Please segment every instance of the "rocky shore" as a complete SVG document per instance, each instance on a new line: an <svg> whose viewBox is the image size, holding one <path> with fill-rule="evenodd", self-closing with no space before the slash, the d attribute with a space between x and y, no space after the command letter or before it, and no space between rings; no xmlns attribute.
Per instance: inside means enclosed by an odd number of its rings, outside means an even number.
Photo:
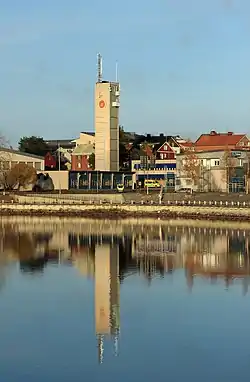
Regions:
<svg viewBox="0 0 250 382"><path fill-rule="evenodd" d="M142 205L74 205L70 204L66 205L56 204L23 204L16 203L12 204L4 204L0 205L0 215L5 216L11 216L15 215L26 216L75 217L93 219L107 219L116 220L133 218L140 219L148 218L165 220L174 219L185 219L206 220L215 221L213 220L230 221L250 221L250 208L246 207L245 208L217 207L182 206Z"/></svg>

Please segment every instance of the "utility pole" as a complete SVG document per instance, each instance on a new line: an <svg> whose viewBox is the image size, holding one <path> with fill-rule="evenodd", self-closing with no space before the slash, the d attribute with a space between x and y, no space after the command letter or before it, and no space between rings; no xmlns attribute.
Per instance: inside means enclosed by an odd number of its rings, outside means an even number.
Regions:
<svg viewBox="0 0 250 382"><path fill-rule="evenodd" d="M61 161L60 148L60 144L58 141L58 163L59 179L59 195L61 195L61 178L60 180L61 173L60 175L61 169Z"/></svg>
<svg viewBox="0 0 250 382"><path fill-rule="evenodd" d="M250 193L249 192L249 162L250 158L248 154L247 156L247 164L246 177L245 182L246 194Z"/></svg>

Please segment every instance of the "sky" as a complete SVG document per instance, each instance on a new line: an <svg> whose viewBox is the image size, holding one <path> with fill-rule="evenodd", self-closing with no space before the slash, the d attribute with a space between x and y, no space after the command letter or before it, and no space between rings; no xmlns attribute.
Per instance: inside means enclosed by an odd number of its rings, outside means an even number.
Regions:
<svg viewBox="0 0 250 382"><path fill-rule="evenodd" d="M115 80L115 65L118 60L121 91L120 122L126 130L141 133L152 133L179 134L187 138L194 138L202 132L213 130L249 133L250 119L250 0L156 0L152 1L132 0L121 1L53 0L0 0L0 132L14 145L21 136L37 135L49 139L76 138L80 131L94 131L94 87L96 79L96 56L99 51L103 57L103 75L105 80Z"/></svg>

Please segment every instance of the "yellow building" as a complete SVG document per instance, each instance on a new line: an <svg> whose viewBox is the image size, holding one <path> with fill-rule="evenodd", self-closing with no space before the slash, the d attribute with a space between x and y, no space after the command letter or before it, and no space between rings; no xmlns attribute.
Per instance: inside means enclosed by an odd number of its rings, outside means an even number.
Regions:
<svg viewBox="0 0 250 382"><path fill-rule="evenodd" d="M94 145L95 143L95 133L91 132L81 132L79 138L76 139L71 142L74 142L76 147L80 145Z"/></svg>

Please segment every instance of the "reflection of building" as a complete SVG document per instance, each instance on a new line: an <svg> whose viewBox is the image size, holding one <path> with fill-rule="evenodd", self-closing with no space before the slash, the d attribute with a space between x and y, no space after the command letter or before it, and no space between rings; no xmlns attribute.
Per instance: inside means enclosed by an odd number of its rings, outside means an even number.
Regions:
<svg viewBox="0 0 250 382"><path fill-rule="evenodd" d="M238 278L243 279L243 284L244 292L247 293L250 273L250 264L248 238L225 234L220 236L210 235L206 231L206 235L203 235L203 239L204 247L201 246L201 240L199 247L193 247L188 250L187 249L185 263L187 282L189 287L192 288L195 276L201 276L211 280L211 282L216 282L217 279L224 279L227 287L231 284L234 279Z"/></svg>
<svg viewBox="0 0 250 382"><path fill-rule="evenodd" d="M98 342L99 361L102 362L103 356L103 342L104 336L109 335L113 336L116 346L119 332L119 256L118 246L113 247L107 244L105 245L97 245L95 249L95 309L96 331Z"/></svg>

